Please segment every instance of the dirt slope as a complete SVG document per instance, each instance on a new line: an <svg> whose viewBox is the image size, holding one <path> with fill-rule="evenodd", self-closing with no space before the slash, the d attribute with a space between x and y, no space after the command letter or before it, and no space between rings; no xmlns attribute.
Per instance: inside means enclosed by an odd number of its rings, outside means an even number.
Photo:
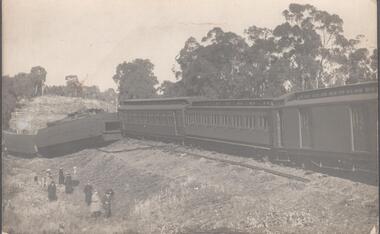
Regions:
<svg viewBox="0 0 380 234"><path fill-rule="evenodd" d="M44 230L48 233L54 232L62 222L65 226L66 233L198 233L273 233L368 233L378 220L378 187L371 186L315 173L309 174L304 171L260 163L248 159L248 163L276 169L302 176L312 181L308 183L297 182L263 172L203 159L194 158L186 154L179 155L162 149L153 148L148 150L142 150L120 153L106 153L95 150L85 150L72 155L53 159L18 159L11 156L3 159L7 175L5 179L5 199L12 201L5 209L4 230L11 228L17 232L40 233ZM57 202L47 203L47 192L32 181L34 174L50 167L56 174L60 166L67 170L72 170L72 166L77 166L80 183L73 195L65 195L61 186ZM101 218L97 220L90 217L89 210L84 203L83 185L88 179L102 195L107 188L114 188L115 198L113 205L113 217L108 220ZM147 145L142 141L125 139L107 147L108 150L129 149ZM215 157L238 159L231 156L201 150L179 147L183 149Z"/></svg>
<svg viewBox="0 0 380 234"><path fill-rule="evenodd" d="M12 117L10 121L10 129L20 132L35 134L37 130L46 127L47 122L58 120L67 116L67 114L86 109L96 108L111 112L115 112L116 108L115 106L105 102L97 100L68 97L56 96L43 96L32 99L32 101L24 101L20 103L22 107L17 109L12 113Z"/></svg>

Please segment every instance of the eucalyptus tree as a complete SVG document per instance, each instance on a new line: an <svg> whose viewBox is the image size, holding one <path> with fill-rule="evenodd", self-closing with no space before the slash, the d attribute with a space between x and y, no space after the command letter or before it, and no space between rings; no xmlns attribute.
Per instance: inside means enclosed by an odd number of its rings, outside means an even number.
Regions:
<svg viewBox="0 0 380 234"><path fill-rule="evenodd" d="M155 87L158 83L157 77L153 73L154 66L149 59L136 59L131 62L124 62L120 64L116 67L116 72L113 77L113 80L117 83L119 92L119 99L121 99L151 98L156 96L156 89Z"/></svg>

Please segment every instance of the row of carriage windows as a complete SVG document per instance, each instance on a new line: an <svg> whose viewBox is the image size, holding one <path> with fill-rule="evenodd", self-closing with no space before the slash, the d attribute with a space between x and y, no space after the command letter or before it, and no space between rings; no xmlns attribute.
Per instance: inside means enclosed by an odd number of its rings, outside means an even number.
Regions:
<svg viewBox="0 0 380 234"><path fill-rule="evenodd" d="M122 118L125 122L129 124L144 125L155 125L166 126L173 125L175 116L175 112L164 112L166 111L158 112L139 111L135 111L133 112L125 112L121 113L122 117Z"/></svg>
<svg viewBox="0 0 380 234"><path fill-rule="evenodd" d="M237 115L230 113L220 113L201 111L188 111L184 117L185 125L195 127L215 127L224 128L247 129L257 129L268 130L268 116L266 112L255 112ZM368 151L368 128L366 123L368 116L367 109L363 106L351 106L352 148L353 151ZM140 125L153 125L170 126L174 125L175 119L175 112L171 111L158 111L154 112L144 111L134 111L132 112L128 112L120 113L122 118L126 123ZM300 123L300 136L301 134L300 145L301 148L313 148L312 119L311 110L307 108L299 110ZM277 124L276 123L278 141L277 145L282 147L282 113L279 111L276 118ZM109 126L109 128L116 128L116 126Z"/></svg>
<svg viewBox="0 0 380 234"><path fill-rule="evenodd" d="M259 129L268 130L268 118L265 112L254 113L243 115L237 115L220 113L204 112L188 112L185 117L185 125L190 126L194 126L217 127L231 128L246 129Z"/></svg>
<svg viewBox="0 0 380 234"><path fill-rule="evenodd" d="M187 112L184 117L185 125L190 126L220 127L232 128L247 129L259 129L268 130L268 119L267 114L263 112L244 115L220 114L213 113L199 112ZM173 125L175 118L175 113L169 111L155 112L137 111L132 112L128 112L120 113L122 118L125 122L129 124L146 125L159 125L166 126Z"/></svg>

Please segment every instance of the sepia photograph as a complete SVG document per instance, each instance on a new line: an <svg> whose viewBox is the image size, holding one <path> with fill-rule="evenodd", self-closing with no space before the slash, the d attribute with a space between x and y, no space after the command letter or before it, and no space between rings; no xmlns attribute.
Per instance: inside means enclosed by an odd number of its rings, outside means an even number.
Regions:
<svg viewBox="0 0 380 234"><path fill-rule="evenodd" d="M2 0L2 6L2 226L2 234L284 234L379 234L378 87L377 0L51 0Z"/></svg>

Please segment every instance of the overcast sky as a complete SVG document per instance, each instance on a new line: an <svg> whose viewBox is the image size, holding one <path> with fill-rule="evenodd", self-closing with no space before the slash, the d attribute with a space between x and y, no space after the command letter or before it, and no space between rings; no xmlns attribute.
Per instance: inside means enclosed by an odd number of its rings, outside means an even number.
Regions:
<svg viewBox="0 0 380 234"><path fill-rule="evenodd" d="M326 11L337 14L344 20L345 35L351 38L359 34L365 34L365 44L372 50L376 45L376 0L370 0L259 0L3 0L3 74L13 75L19 72L29 72L32 66L42 65L47 71L47 84L64 84L66 75L75 74L88 85L97 85L103 90L110 87L115 87L112 77L118 64L124 61L130 61L136 58L149 58L155 66L154 71L160 82L164 80L176 80L171 70L174 63L174 59L189 37L193 36L199 40L210 30L214 27L220 27L225 31L232 31L241 35L246 28L253 25L272 28L284 21L281 13L291 2L308 3Z"/></svg>

